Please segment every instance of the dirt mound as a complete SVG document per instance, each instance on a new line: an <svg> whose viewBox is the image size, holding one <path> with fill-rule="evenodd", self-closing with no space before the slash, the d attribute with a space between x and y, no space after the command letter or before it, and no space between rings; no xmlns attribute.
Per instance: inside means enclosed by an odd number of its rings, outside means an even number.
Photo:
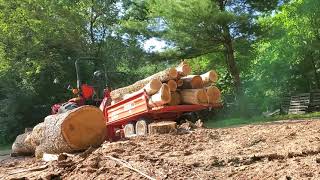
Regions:
<svg viewBox="0 0 320 180"><path fill-rule="evenodd" d="M78 179L145 179L149 178L162 179L278 179L320 179L320 121L314 120L312 121L302 121L284 122L260 125L252 125L235 128L221 129L196 129L192 131L179 131L172 134L156 135L145 137L137 137L129 140L112 143L105 142L99 149L90 149L85 152L66 157L52 162L40 162L32 158L19 158L3 160L0 166L0 179L20 178L25 177L31 179L51 179L55 178Z"/></svg>

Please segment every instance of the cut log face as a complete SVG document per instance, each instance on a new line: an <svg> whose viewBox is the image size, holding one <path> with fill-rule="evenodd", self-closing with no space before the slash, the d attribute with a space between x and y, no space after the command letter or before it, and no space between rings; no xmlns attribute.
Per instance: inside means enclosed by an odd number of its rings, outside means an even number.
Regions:
<svg viewBox="0 0 320 180"><path fill-rule="evenodd" d="M149 124L148 128L149 130L149 134L163 134L173 132L175 132L177 128L177 126L176 122L172 121L160 121L162 122L157 122Z"/></svg>
<svg viewBox="0 0 320 180"><path fill-rule="evenodd" d="M103 113L97 108L93 106L82 106L80 107L61 114L53 115L46 117L44 123L45 128L43 141L41 144L43 151L47 153L52 153L71 152L79 150L83 150L91 146L97 146L101 144L105 139L106 133L106 127L104 122Z"/></svg>
<svg viewBox="0 0 320 180"><path fill-rule="evenodd" d="M154 107L161 106L165 104L170 102L171 98L171 95L170 90L168 85L164 83L158 92L150 97L148 103L150 107Z"/></svg>
<svg viewBox="0 0 320 180"><path fill-rule="evenodd" d="M177 90L177 84L175 80L169 80L167 83L171 92L173 92Z"/></svg>
<svg viewBox="0 0 320 180"><path fill-rule="evenodd" d="M180 91L181 96L181 100L183 104L208 104L208 97L205 89L185 89Z"/></svg>
<svg viewBox="0 0 320 180"><path fill-rule="evenodd" d="M162 82L166 82L172 79L176 79L178 75L178 73L176 69L174 68L170 68L163 71L157 73L142 80L138 81L135 83L129 86L117 89L112 91L110 94L112 98L113 99L117 99L122 97L126 94L130 94L137 91L141 89L148 84L151 80L156 79Z"/></svg>
<svg viewBox="0 0 320 180"><path fill-rule="evenodd" d="M186 76L190 74L191 72L191 68L187 62L185 61L184 61L180 63L176 69L177 70L180 77Z"/></svg>
<svg viewBox="0 0 320 180"><path fill-rule="evenodd" d="M208 97L209 104L215 104L220 102L221 100L221 93L219 89L215 86L209 86L211 87L207 87L206 90Z"/></svg>
<svg viewBox="0 0 320 180"><path fill-rule="evenodd" d="M171 95L171 100L168 104L168 105L173 106L181 104L181 96L179 92L175 91L176 92L172 92Z"/></svg>
<svg viewBox="0 0 320 180"><path fill-rule="evenodd" d="M180 80L176 80L177 86L180 87L183 85L183 80L179 79Z"/></svg>
<svg viewBox="0 0 320 180"><path fill-rule="evenodd" d="M212 70L206 73L201 75L202 81L203 79L203 84L205 85L209 85L208 84L217 82L218 78L218 73L217 75L216 71Z"/></svg>
<svg viewBox="0 0 320 180"><path fill-rule="evenodd" d="M182 84L181 89L196 89L203 88L203 82L201 76L197 75L188 75L190 76L182 77L181 80L183 80L183 86Z"/></svg>
<svg viewBox="0 0 320 180"><path fill-rule="evenodd" d="M162 85L161 81L157 79L152 79L144 88L146 92L148 95L152 95L158 92L160 89Z"/></svg>

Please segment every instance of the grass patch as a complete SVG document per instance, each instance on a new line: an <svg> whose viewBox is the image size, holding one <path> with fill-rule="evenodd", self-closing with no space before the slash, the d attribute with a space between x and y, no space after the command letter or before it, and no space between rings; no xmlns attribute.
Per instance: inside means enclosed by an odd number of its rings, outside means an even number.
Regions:
<svg viewBox="0 0 320 180"><path fill-rule="evenodd" d="M1 145L0 148L0 156L10 154L11 150L11 146L13 145L9 144L7 145Z"/></svg>
<svg viewBox="0 0 320 180"><path fill-rule="evenodd" d="M220 119L212 120L212 119L205 122L205 125L210 128L214 128L233 127L243 125L253 124L258 123L269 122L283 120L311 119L315 119L320 118L320 112L314 112L316 113L312 113L297 115L280 115L272 117L263 117L243 118L232 118Z"/></svg>

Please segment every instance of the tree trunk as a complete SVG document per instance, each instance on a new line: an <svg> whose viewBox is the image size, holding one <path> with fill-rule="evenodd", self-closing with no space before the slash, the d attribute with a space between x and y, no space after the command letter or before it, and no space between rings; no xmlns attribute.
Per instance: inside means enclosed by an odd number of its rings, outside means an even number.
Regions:
<svg viewBox="0 0 320 180"><path fill-rule="evenodd" d="M197 75L191 75L187 76L180 79L183 80L183 85L179 88L184 89L194 89L203 88L203 82L201 76Z"/></svg>
<svg viewBox="0 0 320 180"><path fill-rule="evenodd" d="M173 92L177 90L177 84L175 80L169 80L167 83L171 92Z"/></svg>
<svg viewBox="0 0 320 180"><path fill-rule="evenodd" d="M23 134L17 136L12 146L12 151L11 156L17 156L21 155L22 156L26 155L30 155L34 154L35 148L35 147L31 145L28 141L25 141L27 137L31 134L31 132L27 132Z"/></svg>
<svg viewBox="0 0 320 180"><path fill-rule="evenodd" d="M176 92L172 92L171 95L171 100L168 104L169 106L173 106L181 104L181 96L179 92L175 91Z"/></svg>
<svg viewBox="0 0 320 180"><path fill-rule="evenodd" d="M206 91L207 90L201 89L184 89L180 91L181 96L181 100L183 104L208 104L208 97Z"/></svg>
<svg viewBox="0 0 320 180"><path fill-rule="evenodd" d="M208 100L209 104L215 104L220 102L221 100L221 94L220 90L217 87L213 86L209 86L211 87L207 87L206 90L208 96Z"/></svg>
<svg viewBox="0 0 320 180"><path fill-rule="evenodd" d="M216 83L218 79L218 73L217 75L216 71L212 70L204 74L200 75L202 79L204 86L210 85L210 83Z"/></svg>
<svg viewBox="0 0 320 180"><path fill-rule="evenodd" d="M84 106L71 110L61 114L51 115L46 117L43 125L44 127L43 137L41 140L39 149L44 152L49 153L53 153L72 152L80 150L84 150L91 146L96 146L101 144L105 140L106 132L106 128L104 120L103 113L97 108L93 106Z"/></svg>
<svg viewBox="0 0 320 180"><path fill-rule="evenodd" d="M172 132L176 131L177 126L176 123L177 122L171 121L160 121L162 122L158 122L152 123L148 125L149 133L150 134L163 134Z"/></svg>
<svg viewBox="0 0 320 180"><path fill-rule="evenodd" d="M165 104L170 102L171 98L171 95L169 87L167 84L163 84L161 88L157 93L153 95L149 98L149 102L148 103L150 107L154 107L161 106Z"/></svg>
<svg viewBox="0 0 320 180"><path fill-rule="evenodd" d="M178 66L176 69L178 72L179 77L181 77L189 75L191 72L191 68L187 62L186 61L182 61Z"/></svg>
<svg viewBox="0 0 320 180"><path fill-rule="evenodd" d="M129 94L137 91L141 89L151 81L154 79L160 80L161 82L165 82L170 80L172 79L176 79L178 75L178 73L176 69L174 68L170 68L163 71L157 73L142 80L138 81L135 83L126 87L120 88L112 91L110 94L113 100L118 99L122 97L126 94Z"/></svg>

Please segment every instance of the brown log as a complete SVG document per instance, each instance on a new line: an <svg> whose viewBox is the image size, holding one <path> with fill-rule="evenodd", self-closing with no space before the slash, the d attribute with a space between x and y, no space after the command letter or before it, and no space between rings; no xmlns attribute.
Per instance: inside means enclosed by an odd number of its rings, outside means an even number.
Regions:
<svg viewBox="0 0 320 180"><path fill-rule="evenodd" d="M215 86L209 86L211 87L207 87L206 90L208 96L208 100L209 104L215 104L220 102L221 100L221 93L219 89Z"/></svg>
<svg viewBox="0 0 320 180"><path fill-rule="evenodd" d="M187 62L186 61L182 61L178 66L176 69L178 73L179 77L181 77L189 75L191 72L191 68Z"/></svg>
<svg viewBox="0 0 320 180"><path fill-rule="evenodd" d="M162 85L161 81L156 79L151 80L143 89L142 89L133 93L129 94L125 94L123 97L123 99L126 99L138 94L144 91L146 92L146 94L150 96L154 94L159 91Z"/></svg>
<svg viewBox="0 0 320 180"><path fill-rule="evenodd" d="M176 69L174 68L170 68L163 71L157 73L142 80L138 81L133 84L126 87L120 88L112 91L110 94L112 98L112 99L116 99L120 98L126 94L130 94L137 91L141 89L154 79L160 80L162 82L166 82L172 79L176 79L178 75L178 73Z"/></svg>
<svg viewBox="0 0 320 180"><path fill-rule="evenodd" d="M183 80L179 79L177 81L176 79L177 86L180 87L183 85Z"/></svg>
<svg viewBox="0 0 320 180"><path fill-rule="evenodd" d="M217 82L218 78L218 73L217 75L216 71L212 70L206 73L201 75L202 81L203 79L203 84L205 85L209 85L208 84Z"/></svg>
<svg viewBox="0 0 320 180"><path fill-rule="evenodd" d="M93 106L81 106L81 107L71 110L61 114L51 115L45 118L44 123L44 130L43 135L44 137L39 147L39 151L43 151L36 153L40 154L44 152L47 153L53 153L72 152L80 150L84 150L91 146L98 146L105 140L106 130L103 114L100 109Z"/></svg>
<svg viewBox="0 0 320 180"><path fill-rule="evenodd" d="M205 89L184 89L180 91L182 104L208 104L208 97Z"/></svg>
<svg viewBox="0 0 320 180"><path fill-rule="evenodd" d="M29 132L24 133L17 136L12 146L12 149L11 156L17 156L22 155L22 156L26 155L30 155L34 154L35 150L35 147L30 144L30 143L25 141L25 139L31 134L30 130Z"/></svg>
<svg viewBox="0 0 320 180"><path fill-rule="evenodd" d="M168 85L164 83L158 92L150 97L148 103L150 107L162 106L163 105L170 102L171 98L171 95L170 90Z"/></svg>
<svg viewBox="0 0 320 180"><path fill-rule="evenodd" d="M172 92L171 95L171 100L168 104L168 105L173 106L181 104L181 96L179 92L175 91L176 92Z"/></svg>
<svg viewBox="0 0 320 180"><path fill-rule="evenodd" d="M180 87L183 89L196 89L203 88L203 82L201 76L197 75L188 75L190 76L182 77L181 80L183 80L183 85Z"/></svg>
<svg viewBox="0 0 320 180"><path fill-rule="evenodd" d="M148 125L149 133L150 134L163 134L173 132L177 131L176 130L177 126L176 122L172 121L160 121L162 122L158 122L152 123Z"/></svg>
<svg viewBox="0 0 320 180"><path fill-rule="evenodd" d="M169 80L167 83L171 92L173 92L177 90L177 84L175 80Z"/></svg>

